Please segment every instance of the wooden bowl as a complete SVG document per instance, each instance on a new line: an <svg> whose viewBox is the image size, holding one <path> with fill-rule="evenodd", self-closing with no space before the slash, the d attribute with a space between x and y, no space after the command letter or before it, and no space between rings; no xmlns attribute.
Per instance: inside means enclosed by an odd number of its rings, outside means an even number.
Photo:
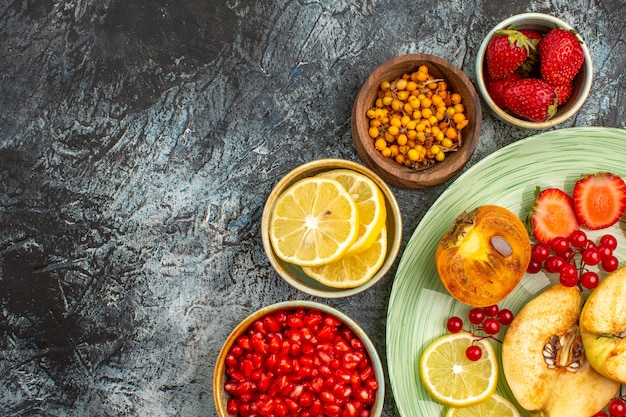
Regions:
<svg viewBox="0 0 626 417"><path fill-rule="evenodd" d="M478 144L482 122L482 111L479 98L473 84L461 70L445 59L427 54L408 54L391 59L375 69L365 82L357 96L352 109L351 128L354 144L359 155L365 164L390 184L404 188L419 189L442 184L460 171L467 163L473 154ZM414 169L399 164L392 158L383 157L379 151L374 148L374 141L368 134L369 122L366 115L367 111L373 107L380 84L384 81L390 82L403 75L417 70L423 64L428 66L430 75L445 79L448 85L448 89L461 95L468 124L462 131L463 137L462 145L457 152L447 152L445 160L422 168Z"/></svg>
<svg viewBox="0 0 626 417"><path fill-rule="evenodd" d="M486 51L489 41L496 31L513 26L517 29L532 29L544 34L557 26L567 30L573 30L574 28L560 19L553 16L541 13L524 13L507 18L494 27L487 35L483 41L478 51L476 63L476 84L483 101L491 112L502 121L516 127L528 129L545 129L553 127L562 123L577 113L581 108L588 96L592 85L593 69L591 54L586 44L578 33L577 36L580 40L584 55L584 62L579 72L574 79L574 87L571 98L564 104L559 107L555 116L545 122L533 122L517 117L511 113L500 108L493 100L488 93L484 76L486 69Z"/></svg>
<svg viewBox="0 0 626 417"><path fill-rule="evenodd" d="M223 345L217 359L214 370L213 383L213 393L216 410L219 417L231 417L228 412L227 405L230 395L224 390L224 385L227 380L226 369L226 361L231 349L239 337L253 327L255 322L265 317L281 311L305 310L310 311L318 311L336 318L344 325L353 332L356 337L362 342L365 351L369 357L375 378L378 383L373 403L370 407L370 417L378 417L382 414L385 392L385 381L382 363L375 347L365 332L358 324L345 314L334 308L321 303L310 301L295 300L280 302L261 308L250 315L235 327ZM291 359L295 356L287 356Z"/></svg>
<svg viewBox="0 0 626 417"><path fill-rule="evenodd" d="M394 263L399 252L402 238L402 221L400 209L396 199L392 191L384 181L370 169L356 162L341 159L330 158L312 161L299 166L288 173L276 184L266 200L262 217L261 233L264 249L269 261L277 273L291 286L303 292L314 296L326 298L339 298L351 296L366 290L380 281L387 273ZM313 176L322 172L340 168L352 170L365 175L374 181L380 189L385 199L387 216L386 220L387 236L387 253L383 264L377 272L370 280L355 288L332 288L324 285L305 274L300 267L284 261L278 257L273 249L269 235L269 225L273 208L279 195L302 178Z"/></svg>

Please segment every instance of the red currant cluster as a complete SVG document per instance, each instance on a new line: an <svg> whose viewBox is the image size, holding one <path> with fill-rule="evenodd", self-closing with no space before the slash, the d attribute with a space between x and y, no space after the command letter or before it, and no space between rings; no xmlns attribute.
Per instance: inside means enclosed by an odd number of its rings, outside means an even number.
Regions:
<svg viewBox="0 0 626 417"><path fill-rule="evenodd" d="M626 416L626 402L625 397L621 395L621 388L620 390L620 395L618 398L614 398L608 405L607 409L608 413L604 411L600 411L591 417L622 417Z"/></svg>
<svg viewBox="0 0 626 417"><path fill-rule="evenodd" d="M485 307L473 307L468 313L468 319L471 324L471 328L467 331L477 337L480 331L486 335L483 337L489 337L498 341L494 336L500 331L501 327L509 325L513 320L514 314L508 309L501 309L496 305ZM446 325L447 330L451 333L458 333L463 330L464 320L457 316L452 316L447 320ZM480 347L476 345L470 345L466 351L466 355L469 360L476 361L482 357L482 351Z"/></svg>
<svg viewBox="0 0 626 417"><path fill-rule="evenodd" d="M528 273L536 273L544 269L547 273L559 273L559 280L562 285L570 287L578 285L588 289L596 288L600 280L597 272L587 267L596 266L607 272L611 272L617 269L619 262L613 253L617 246L617 239L612 234L605 234L599 239L597 244L588 238L585 232L581 230L575 230L569 238L561 237L556 237L548 244L539 242L534 244L531 251L531 260L527 269Z"/></svg>

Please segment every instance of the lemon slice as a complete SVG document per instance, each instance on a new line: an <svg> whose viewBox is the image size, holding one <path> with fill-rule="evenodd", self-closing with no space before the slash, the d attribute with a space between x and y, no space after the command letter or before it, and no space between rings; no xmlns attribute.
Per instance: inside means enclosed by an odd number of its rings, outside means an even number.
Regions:
<svg viewBox="0 0 626 417"><path fill-rule="evenodd" d="M338 181L328 178L308 177L298 181L279 195L273 208L269 228L270 241L277 256L284 261L302 266L316 266L333 262L341 258L358 237L358 211L355 203L350 195Z"/></svg>
<svg viewBox="0 0 626 417"><path fill-rule="evenodd" d="M498 376L498 366L495 351L488 340L475 337L466 331L454 334L448 334L437 339L427 346L420 359L420 375L425 388L435 399L444 404L453 407L464 407L479 403L490 397L495 392ZM466 349L473 344L479 346L483 352L480 359L476 361L469 360L466 356Z"/></svg>
<svg viewBox="0 0 626 417"><path fill-rule="evenodd" d="M386 227L383 227L379 233L377 238L369 248L354 255L345 255L337 261L324 265L316 267L302 267L303 272L324 285L335 288L353 288L361 285L372 279L383 263L385 259L387 248L387 234Z"/></svg>
<svg viewBox="0 0 626 417"><path fill-rule="evenodd" d="M447 410L445 417L520 417L520 413L511 402L497 394L493 394L491 397L479 403L468 407L456 408L452 407Z"/></svg>
<svg viewBox="0 0 626 417"><path fill-rule="evenodd" d="M356 254L369 248L377 238L386 221L386 212L385 199L382 192L375 182L363 174L347 169L337 169L320 173L318 176L337 180L348 192L356 203L359 214L359 232L357 240L348 250L346 254L347 256Z"/></svg>

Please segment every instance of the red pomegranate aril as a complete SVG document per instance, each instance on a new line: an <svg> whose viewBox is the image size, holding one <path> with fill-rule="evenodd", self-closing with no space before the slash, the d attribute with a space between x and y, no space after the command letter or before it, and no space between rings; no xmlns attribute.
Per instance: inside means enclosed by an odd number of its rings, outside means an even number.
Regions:
<svg viewBox="0 0 626 417"><path fill-rule="evenodd" d="M318 351L318 356L321 361L326 364L329 365L333 360L334 359L332 355L327 352L323 350L319 350L321 351Z"/></svg>
<svg viewBox="0 0 626 417"><path fill-rule="evenodd" d="M310 385L310 389L314 392L321 392L325 385L325 381L324 378L320 377L316 377L311 381Z"/></svg>
<svg viewBox="0 0 626 417"><path fill-rule="evenodd" d="M267 334L267 330L262 320L258 320L253 323L253 327L254 331L258 334L265 335Z"/></svg>
<svg viewBox="0 0 626 417"><path fill-rule="evenodd" d="M321 314L317 312L311 312L307 314L306 314L303 319L305 326L309 328L314 328L315 326L319 326L322 322L323 318Z"/></svg>
<svg viewBox="0 0 626 417"><path fill-rule="evenodd" d="M360 417L370 417L371 413L371 410L367 409L363 409L360 413Z"/></svg>
<svg viewBox="0 0 626 417"><path fill-rule="evenodd" d="M270 337L268 345L268 351L272 353L276 353L280 351L282 347L282 342L283 344L282 338L280 334L274 334Z"/></svg>
<svg viewBox="0 0 626 417"><path fill-rule="evenodd" d="M245 336L242 336L238 338L236 342L244 351L249 350L251 350L251 343L249 337Z"/></svg>
<svg viewBox="0 0 626 417"><path fill-rule="evenodd" d="M329 376L324 382L325 387L332 388L337 384L337 379L333 376Z"/></svg>
<svg viewBox="0 0 626 417"><path fill-rule="evenodd" d="M316 336L318 340L323 341L332 341L335 335L335 328L331 326L327 325L323 325L319 331Z"/></svg>
<svg viewBox="0 0 626 417"><path fill-rule="evenodd" d="M343 368L340 368L335 371L335 377L340 381L344 383L349 383L351 379L351 373Z"/></svg>
<svg viewBox="0 0 626 417"><path fill-rule="evenodd" d="M359 411L352 402L347 402L344 407L344 410L342 414L342 417L356 417L359 415Z"/></svg>
<svg viewBox="0 0 626 417"><path fill-rule="evenodd" d="M364 382L364 386L368 388L373 391L375 391L378 387L378 381L374 378L373 377L366 379Z"/></svg>
<svg viewBox="0 0 626 417"><path fill-rule="evenodd" d="M242 417L248 417L252 416L253 412L251 409L251 405L250 404L244 403L239 407L239 416Z"/></svg>
<svg viewBox="0 0 626 417"><path fill-rule="evenodd" d="M325 377L329 377L333 375L333 370L327 365L323 365L319 367L319 371L321 375Z"/></svg>
<svg viewBox="0 0 626 417"><path fill-rule="evenodd" d="M362 388L357 389L356 394L358 399L362 401L364 404L368 404L373 401L372 400L372 392L366 388L362 387Z"/></svg>
<svg viewBox="0 0 626 417"><path fill-rule="evenodd" d="M232 415L237 415L239 412L239 400L233 397L232 397L227 400L227 412Z"/></svg>
<svg viewBox="0 0 626 417"><path fill-rule="evenodd" d="M253 381L258 382L261 378L263 374L264 373L260 370L262 369L256 369L251 373L250 378Z"/></svg>
<svg viewBox="0 0 626 417"><path fill-rule="evenodd" d="M317 416L321 414L323 409L323 405L321 401L322 400L315 399L309 408L309 412L310 412L312 416Z"/></svg>
<svg viewBox="0 0 626 417"><path fill-rule="evenodd" d="M359 376L361 379L362 380L366 380L374 376L374 370L372 366L367 366L360 372Z"/></svg>
<svg viewBox="0 0 626 417"><path fill-rule="evenodd" d="M229 375L231 379L237 382L242 382L246 380L247 379L245 375L242 373L234 371L232 371Z"/></svg>
<svg viewBox="0 0 626 417"><path fill-rule="evenodd" d="M286 324L290 327L299 329L304 327L304 323L302 319L296 316L290 316L287 320Z"/></svg>
<svg viewBox="0 0 626 417"><path fill-rule="evenodd" d="M296 384L298 385L293 385L293 388L289 394L289 398L290 397L299 401L300 396L301 396L304 391L304 386L300 384Z"/></svg>
<svg viewBox="0 0 626 417"><path fill-rule="evenodd" d="M267 398L269 399L264 400L261 404L257 406L259 414L263 415L267 415L273 411L276 404L275 405L275 400L271 398Z"/></svg>
<svg viewBox="0 0 626 417"><path fill-rule="evenodd" d="M338 415L341 411L341 410L340 406L333 404L326 404L328 405L324 405L324 413L329 416L333 416Z"/></svg>
<svg viewBox="0 0 626 417"><path fill-rule="evenodd" d="M313 402L313 398L311 394L311 393L305 391L303 392L302 392L298 399L299 404L304 407L309 407L311 406Z"/></svg>
<svg viewBox="0 0 626 417"><path fill-rule="evenodd" d="M340 320L334 317L330 316L326 316L323 321L325 325L330 326L336 328L340 326L342 324Z"/></svg>
<svg viewBox="0 0 626 417"><path fill-rule="evenodd" d="M257 389L261 392L265 392L269 390L271 383L271 379L268 375L264 374L261 374L261 376L258 381L257 384Z"/></svg>
<svg viewBox="0 0 626 417"><path fill-rule="evenodd" d="M347 400L351 395L353 391L353 389L348 385L336 384L334 388L333 389L333 394L343 400Z"/></svg>
<svg viewBox="0 0 626 417"><path fill-rule="evenodd" d="M250 377L251 376L254 369L254 366L251 360L246 359L241 362L241 368L243 372L243 373L246 377Z"/></svg>
<svg viewBox="0 0 626 417"><path fill-rule="evenodd" d="M280 325L277 321L273 316L267 316L263 319L263 323L266 330L271 333L277 333L282 329Z"/></svg>
<svg viewBox="0 0 626 417"><path fill-rule="evenodd" d="M230 354L236 358L240 357L243 355L244 351L242 347L237 344L234 344L231 349L230 352Z"/></svg>
<svg viewBox="0 0 626 417"><path fill-rule="evenodd" d="M289 411L283 400L279 398L275 400L274 414L275 414L280 417L288 416L289 412Z"/></svg>
<svg viewBox="0 0 626 417"><path fill-rule="evenodd" d="M322 391L320 394L320 399L325 403L334 403L335 401L335 397L331 392L327 391Z"/></svg>
<svg viewBox="0 0 626 417"><path fill-rule="evenodd" d="M237 382L233 381L229 381L224 384L224 390L229 394L234 396L237 391Z"/></svg>
<svg viewBox="0 0 626 417"><path fill-rule="evenodd" d="M310 343L306 343L306 342L302 344L302 352L301 350L302 355L313 355L316 351L316 350L315 346Z"/></svg>
<svg viewBox="0 0 626 417"><path fill-rule="evenodd" d="M297 413L301 408L301 407L298 403L298 402L290 398L285 398L283 401L288 410L292 413Z"/></svg>
<svg viewBox="0 0 626 417"><path fill-rule="evenodd" d="M335 340L334 349L336 352L346 353L352 351L352 347L344 340L340 338L336 338Z"/></svg>
<svg viewBox="0 0 626 417"><path fill-rule="evenodd" d="M279 358L278 354L274 353L273 353L269 355L268 356L265 361L265 366L268 370L273 371L275 370L278 364L278 358Z"/></svg>
<svg viewBox="0 0 626 417"><path fill-rule="evenodd" d="M360 339L354 338L350 340L350 342L351 346L356 350L363 350L364 348L363 342Z"/></svg>
<svg viewBox="0 0 626 417"><path fill-rule="evenodd" d="M228 354L225 359L225 363L229 366L236 366L239 362L239 361L235 355L231 354Z"/></svg>
<svg viewBox="0 0 626 417"><path fill-rule="evenodd" d="M337 370L338 369L342 366L342 362L338 359L335 358L330 364L330 366L333 370Z"/></svg>
<svg viewBox="0 0 626 417"><path fill-rule="evenodd" d="M284 356L289 354L291 350L291 344L290 340L284 339L283 340L281 349L279 353Z"/></svg>

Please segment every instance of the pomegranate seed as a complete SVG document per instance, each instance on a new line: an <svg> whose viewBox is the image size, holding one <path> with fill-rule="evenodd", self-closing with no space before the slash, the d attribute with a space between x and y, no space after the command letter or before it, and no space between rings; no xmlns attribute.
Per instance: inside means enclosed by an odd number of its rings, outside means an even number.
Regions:
<svg viewBox="0 0 626 417"><path fill-rule="evenodd" d="M269 376L265 374L261 374L261 376L257 384L257 389L262 392L263 392L267 391L270 387L271 383L271 380Z"/></svg>
<svg viewBox="0 0 626 417"><path fill-rule="evenodd" d="M232 397L227 400L227 412L232 415L237 415L239 412L239 400L233 397Z"/></svg>
<svg viewBox="0 0 626 417"><path fill-rule="evenodd" d="M302 319L298 317L294 316L292 316L287 319L287 325L290 327L300 329L304 327L304 323Z"/></svg>
<svg viewBox="0 0 626 417"><path fill-rule="evenodd" d="M266 330L271 333L278 333L281 329L281 327L277 321L273 316L267 316L263 319L263 323Z"/></svg>
<svg viewBox="0 0 626 417"><path fill-rule="evenodd" d="M325 413L329 416L333 416L338 415L341 411L341 407L335 404L328 404L324 406L324 413Z"/></svg>
<svg viewBox="0 0 626 417"><path fill-rule="evenodd" d="M285 398L284 400L285 406L286 404L287 409L293 413L297 413L301 408L301 407L297 402L290 398Z"/></svg>
<svg viewBox="0 0 626 417"><path fill-rule="evenodd" d="M330 326L326 325L324 325L319 331L316 335L317 339L323 341L329 341L333 339L335 335L334 328Z"/></svg>
<svg viewBox="0 0 626 417"><path fill-rule="evenodd" d="M311 381L310 387L312 391L317 392L321 392L321 391L324 387L325 383L323 378L322 377L318 377Z"/></svg>
<svg viewBox="0 0 626 417"><path fill-rule="evenodd" d="M304 389L303 385L295 385L289 395L292 398L298 400L302 394L304 390Z"/></svg>
<svg viewBox="0 0 626 417"><path fill-rule="evenodd" d="M350 341L352 347L356 350L363 350L364 348L363 342L360 339L354 338Z"/></svg>
<svg viewBox="0 0 626 417"><path fill-rule="evenodd" d="M365 380L364 385L371 390L374 391L378 388L378 381L374 378L367 378L369 379Z"/></svg>
<svg viewBox="0 0 626 417"><path fill-rule="evenodd" d="M342 417L355 417L358 415L358 411L354 404L351 402L347 402L344 408L344 412L342 413Z"/></svg>
<svg viewBox="0 0 626 417"><path fill-rule="evenodd" d="M311 415L316 416L321 414L323 406L321 401L316 399L316 400L313 401L309 409Z"/></svg>
<svg viewBox="0 0 626 417"><path fill-rule="evenodd" d="M237 358L232 354L230 354L226 356L225 361L226 364L231 367L236 366L239 362Z"/></svg>
<svg viewBox="0 0 626 417"><path fill-rule="evenodd" d="M351 379L351 373L344 369L341 368L336 370L335 375L337 379L345 383L349 383Z"/></svg>
<svg viewBox="0 0 626 417"><path fill-rule="evenodd" d="M340 339L335 341L335 345L334 348L336 352L346 353L352 350L351 346L342 339Z"/></svg>
<svg viewBox="0 0 626 417"><path fill-rule="evenodd" d="M251 350L251 346L250 339L246 336L242 336L238 338L236 342L243 350Z"/></svg>
<svg viewBox="0 0 626 417"><path fill-rule="evenodd" d="M312 395L308 392L302 392L302 393L299 397L298 401L301 406L305 407L309 407L313 404L313 399Z"/></svg>

